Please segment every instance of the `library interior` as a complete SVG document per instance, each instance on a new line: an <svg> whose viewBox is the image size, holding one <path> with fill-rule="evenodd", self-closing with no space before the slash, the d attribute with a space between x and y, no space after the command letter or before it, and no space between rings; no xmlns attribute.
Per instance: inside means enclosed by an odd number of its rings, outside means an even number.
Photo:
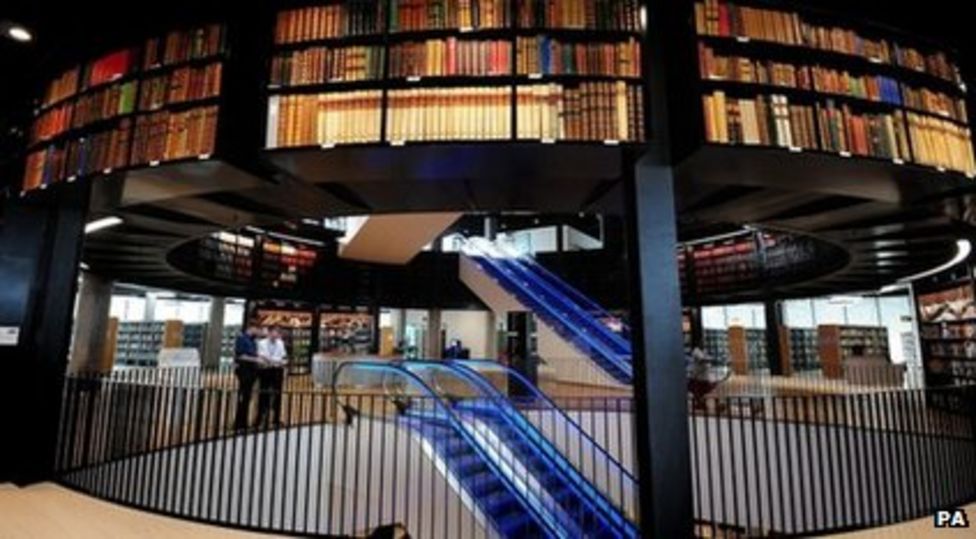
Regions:
<svg viewBox="0 0 976 539"><path fill-rule="evenodd" d="M976 87L976 46L969 29L976 7L946 0L907 4L853 0L283 0L238 5L178 0L121 14L112 2L51 3L0 6L0 398L0 537L126 536L145 524L159 537L262 534L321 537L505 538L732 538L881 533L916 537L967 524L976 514L976 175L969 85Z"/></svg>

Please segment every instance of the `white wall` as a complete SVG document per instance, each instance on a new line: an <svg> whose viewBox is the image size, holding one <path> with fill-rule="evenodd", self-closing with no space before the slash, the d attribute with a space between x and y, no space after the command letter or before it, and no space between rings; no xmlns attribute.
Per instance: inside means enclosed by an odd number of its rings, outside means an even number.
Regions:
<svg viewBox="0 0 976 539"><path fill-rule="evenodd" d="M445 345L449 344L452 339L461 339L463 346L470 349L472 358L488 358L489 354L489 315L488 311L466 310L444 310L442 314L442 323L446 331L446 340Z"/></svg>

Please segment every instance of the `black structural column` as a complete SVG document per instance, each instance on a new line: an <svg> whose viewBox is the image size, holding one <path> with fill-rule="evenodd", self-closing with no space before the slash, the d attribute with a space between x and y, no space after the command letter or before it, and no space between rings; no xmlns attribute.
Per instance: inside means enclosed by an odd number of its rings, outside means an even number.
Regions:
<svg viewBox="0 0 976 539"><path fill-rule="evenodd" d="M57 189L33 197L5 201L3 219L0 229L0 320L0 326L19 331L15 344L10 337L0 347L0 431L3 435L0 463L0 482L11 481L22 485L52 479L56 447L63 379L66 367L89 187L87 181L76 184L59 185Z"/></svg>
<svg viewBox="0 0 976 539"><path fill-rule="evenodd" d="M673 167L676 160L672 137L680 125L701 120L690 118L672 121L669 113L677 114L680 91L671 84L682 75L668 72L686 59L679 52L691 43L683 43L681 28L686 28L689 20L678 6L687 3L670 0L651 0L646 3L645 79L648 83L649 142L646 153L637 164L633 177L626 180L626 206L628 253L632 286L632 334L641 533L643 537L668 538L692 537L693 521L689 427L681 318L681 292L676 254L678 246Z"/></svg>
<svg viewBox="0 0 976 539"><path fill-rule="evenodd" d="M764 304L764 310L766 330L766 351L771 375L786 376L791 374L790 358L783 354L784 347L781 341L782 335L780 329L784 324L783 309L782 302L777 300L767 300Z"/></svg>

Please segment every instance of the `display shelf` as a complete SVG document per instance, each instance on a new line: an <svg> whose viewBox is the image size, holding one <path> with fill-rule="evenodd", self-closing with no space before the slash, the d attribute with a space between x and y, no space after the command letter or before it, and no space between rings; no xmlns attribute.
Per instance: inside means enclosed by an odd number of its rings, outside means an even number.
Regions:
<svg viewBox="0 0 976 539"><path fill-rule="evenodd" d="M857 70L887 74L898 77L901 82L912 82L917 84L934 86L941 90L965 97L968 93L967 87L963 84L893 64L875 61L862 57L829 50L809 48L801 45L790 45L769 41L748 38L707 35L699 35L698 39L702 42L731 51L741 52L759 58L789 60L800 58L810 63L822 63Z"/></svg>
<svg viewBox="0 0 976 539"><path fill-rule="evenodd" d="M844 362L851 357L875 357L890 361L889 341L887 328L883 327L840 325L822 325L817 328L818 354L825 378L842 379L844 375Z"/></svg>
<svg viewBox="0 0 976 539"><path fill-rule="evenodd" d="M820 365L818 350L819 350L817 330L804 328L789 328L789 347L791 356L792 368L796 371L807 371L819 369Z"/></svg>

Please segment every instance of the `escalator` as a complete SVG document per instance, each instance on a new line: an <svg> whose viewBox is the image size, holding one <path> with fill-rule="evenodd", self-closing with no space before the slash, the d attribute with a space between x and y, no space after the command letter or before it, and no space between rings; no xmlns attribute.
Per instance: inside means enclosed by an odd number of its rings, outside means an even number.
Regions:
<svg viewBox="0 0 976 539"><path fill-rule="evenodd" d="M381 375L383 392L395 407L397 424L410 430L432 449L465 498L473 502L501 537L577 537L612 538L637 537L638 530L631 520L636 513L634 502L622 504L617 496L608 496L586 475L594 470L582 471L539 429L480 370L482 366L463 362L442 363L412 361L396 363L346 363L336 372L336 382L341 384L344 376L362 377L361 370ZM608 460L606 452L595 453L590 440L581 442L591 460ZM620 492L633 499L635 482L627 473L626 487L620 482ZM544 407L546 414L561 413L551 403ZM572 422L562 414L559 422L568 425ZM521 386L517 393L527 393Z"/></svg>
<svg viewBox="0 0 976 539"><path fill-rule="evenodd" d="M509 309L513 304L532 312L547 326L617 383L627 385L632 383L631 347L626 335L626 327L591 300L528 257L517 255L483 239L473 238L466 241L463 248L462 279L483 301L497 311L507 308L498 305L499 291L491 289L492 283L510 298L505 302ZM465 268L474 267L490 279L490 283L470 277L473 273ZM610 326L618 326L619 332Z"/></svg>

